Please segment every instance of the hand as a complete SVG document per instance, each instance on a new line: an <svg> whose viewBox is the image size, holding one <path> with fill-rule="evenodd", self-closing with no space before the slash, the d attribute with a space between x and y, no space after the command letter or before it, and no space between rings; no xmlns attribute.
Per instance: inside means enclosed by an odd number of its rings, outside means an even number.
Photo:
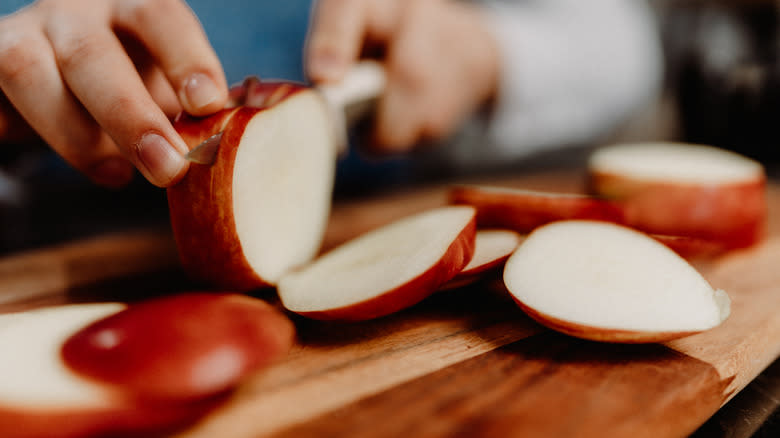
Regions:
<svg viewBox="0 0 780 438"><path fill-rule="evenodd" d="M0 100L6 99L14 106L0 105L0 142L9 140L23 128L19 124L17 111L35 132L69 163L99 184L115 187L124 186L132 177L134 164L152 184L164 187L173 184L185 174L188 165L181 155L189 149L170 124L169 117L182 109L194 115L204 115L222 108L227 98L227 85L221 66L196 17L182 0L40 0L30 6L0 19Z"/></svg>
<svg viewBox="0 0 780 438"><path fill-rule="evenodd" d="M376 148L386 152L405 152L422 140L440 139L452 133L465 118L494 97L497 87L499 72L498 48L487 28L480 10L474 6L455 1L439 0L320 0L317 6L306 50L307 73L314 82L338 81L349 67L367 49L379 47L383 51L388 83L378 106L375 134Z"/></svg>

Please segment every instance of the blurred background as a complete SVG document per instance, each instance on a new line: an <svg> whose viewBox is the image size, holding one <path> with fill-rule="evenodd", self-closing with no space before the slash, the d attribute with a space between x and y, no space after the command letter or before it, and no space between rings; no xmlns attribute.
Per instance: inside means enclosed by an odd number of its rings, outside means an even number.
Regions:
<svg viewBox="0 0 780 438"><path fill-rule="evenodd" d="M780 157L775 119L780 107L780 35L778 31L778 3L768 0L657 0L649 2L656 16L659 34L663 41L666 74L663 92L635 117L624 124L602 142L666 139L705 143L733 149L762 161L774 176ZM167 222L165 192L146 183L138 174L131 186L119 191L95 187L42 145L1 145L0 158L0 254L27 247L33 247L114 228ZM262 1L244 0L188 0L222 61L229 83L239 82L248 75L303 81L303 48L312 7L311 0ZM336 197L361 196L392 188L451 177L456 173L470 172L466 167L451 168L439 163L429 147L420 154L381 160L353 151L339 164ZM522 172L555 166L575 166L582 163L593 144L576 145L501 163L499 169L480 167L472 172ZM9 14L28 4L30 0L0 0L0 15ZM475 142L483 141L466 127L450 141Z"/></svg>

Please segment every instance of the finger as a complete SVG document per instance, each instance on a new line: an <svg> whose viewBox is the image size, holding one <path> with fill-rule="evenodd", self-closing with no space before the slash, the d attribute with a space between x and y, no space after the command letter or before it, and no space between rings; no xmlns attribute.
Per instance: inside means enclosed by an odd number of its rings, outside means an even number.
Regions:
<svg viewBox="0 0 780 438"><path fill-rule="evenodd" d="M115 18L120 29L131 33L141 41L168 78L185 110L193 115L206 115L221 109L226 104L228 91L226 80L218 58L210 44L197 18L182 0L155 0L153 1L116 2Z"/></svg>
<svg viewBox="0 0 780 438"><path fill-rule="evenodd" d="M182 107L174 90L161 68L157 65L155 60L142 44L133 36L121 31L116 32L118 38L133 62L147 89L154 100L170 120L177 114L182 111Z"/></svg>
<svg viewBox="0 0 780 438"><path fill-rule="evenodd" d="M338 81L343 76L350 65L357 60L362 44L367 25L366 1L356 0L320 0L316 7L306 48L306 66L309 77L316 82L327 82Z"/></svg>
<svg viewBox="0 0 780 438"><path fill-rule="evenodd" d="M142 79L148 91L156 103L163 111L170 120L177 114L183 110L175 92L171 86L162 70L156 67L152 67L141 72Z"/></svg>
<svg viewBox="0 0 780 438"><path fill-rule="evenodd" d="M153 184L164 187L173 184L183 176L189 166L183 155L188 149L163 112L154 101L146 89L133 64L115 35L108 29L95 22L74 20L59 20L55 17L46 24L46 31L53 48L56 60L65 83L98 123L114 141L123 153L144 175Z"/></svg>
<svg viewBox="0 0 780 438"><path fill-rule="evenodd" d="M4 28L0 40L0 87L19 112L50 146L71 165L99 184L117 188L128 183L133 175L133 168L121 155L109 137L102 134L100 128L68 91L62 81L49 43L41 33L28 30L35 27L27 23L22 23L11 30L9 26Z"/></svg>
<svg viewBox="0 0 780 438"><path fill-rule="evenodd" d="M429 2L410 2L405 9L393 36L386 60L387 82L386 91L377 108L376 146L387 152L403 152L412 148L423 136L426 119L430 112L429 108L438 102L431 102L431 98L435 97L436 80L432 76L436 66L430 64L437 59L437 54L430 51L431 23L427 20L437 18L429 16Z"/></svg>

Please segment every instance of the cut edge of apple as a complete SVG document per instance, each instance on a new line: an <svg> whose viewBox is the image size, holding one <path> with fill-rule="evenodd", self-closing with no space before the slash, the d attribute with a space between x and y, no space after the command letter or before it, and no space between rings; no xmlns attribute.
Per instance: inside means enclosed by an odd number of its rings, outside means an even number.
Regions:
<svg viewBox="0 0 780 438"><path fill-rule="evenodd" d="M474 254L476 228L474 207L465 206L448 206L425 211L402 219L364 234L335 248L301 269L283 277L278 286L278 292L284 306L290 311L314 319L355 321L375 318L390 314L417 303L437 290L466 266Z"/></svg>
<svg viewBox="0 0 780 438"><path fill-rule="evenodd" d="M596 341L630 343L663 342L712 329L726 320L730 312L730 300L724 291L715 289L685 260L669 248L645 234L620 225L591 221L561 221L538 228L525 239L505 265L504 282L513 299L533 319L550 328L573 336Z"/></svg>
<svg viewBox="0 0 780 438"><path fill-rule="evenodd" d="M195 279L221 288L242 291L275 285L284 273L311 260L319 250L328 220L338 151L329 112L322 98L316 91L298 86L297 92L285 91L287 97L270 107L258 108L241 107L234 110L225 128L215 162L211 165L192 164L182 181L168 189L168 200L172 226L183 268ZM198 128L205 132L212 132L207 126ZM305 121L305 130L299 125Z"/></svg>

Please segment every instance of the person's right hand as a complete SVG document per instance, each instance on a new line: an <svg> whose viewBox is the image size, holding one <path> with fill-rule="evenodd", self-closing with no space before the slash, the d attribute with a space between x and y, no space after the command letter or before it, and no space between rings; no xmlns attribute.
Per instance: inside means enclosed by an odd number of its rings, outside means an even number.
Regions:
<svg viewBox="0 0 780 438"><path fill-rule="evenodd" d="M33 130L70 164L98 184L116 187L126 184L132 177L134 164L152 184L163 187L173 184L185 174L189 163L181 155L189 149L170 124L169 117L182 109L194 115L205 115L221 109L227 100L227 83L219 61L208 41L199 22L183 0L39 0L32 5L0 19L0 102L7 100L11 105L0 105L0 144L26 130L19 123L19 114Z"/></svg>

